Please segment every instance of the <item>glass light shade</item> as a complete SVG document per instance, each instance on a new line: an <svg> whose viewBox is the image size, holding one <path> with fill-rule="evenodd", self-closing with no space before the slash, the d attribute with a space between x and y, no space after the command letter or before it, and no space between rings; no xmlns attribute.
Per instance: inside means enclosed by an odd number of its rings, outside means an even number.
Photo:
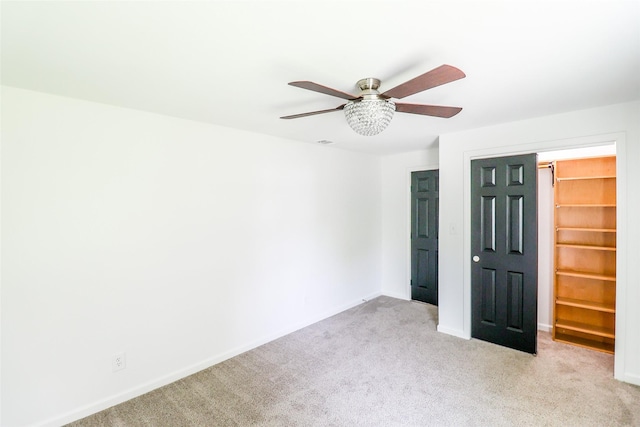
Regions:
<svg viewBox="0 0 640 427"><path fill-rule="evenodd" d="M395 111L395 105L392 101L383 99L364 99L358 102L348 101L344 108L345 117L350 127L359 134L366 136L370 136L378 134L384 130L389 124Z"/></svg>

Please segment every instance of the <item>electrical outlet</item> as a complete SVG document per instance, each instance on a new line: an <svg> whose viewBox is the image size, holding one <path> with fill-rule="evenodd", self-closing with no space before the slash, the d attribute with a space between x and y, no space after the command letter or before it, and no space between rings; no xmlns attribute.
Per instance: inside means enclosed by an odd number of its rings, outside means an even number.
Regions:
<svg viewBox="0 0 640 427"><path fill-rule="evenodd" d="M126 368L126 355L125 352L114 355L112 359L112 371L115 372L122 370Z"/></svg>

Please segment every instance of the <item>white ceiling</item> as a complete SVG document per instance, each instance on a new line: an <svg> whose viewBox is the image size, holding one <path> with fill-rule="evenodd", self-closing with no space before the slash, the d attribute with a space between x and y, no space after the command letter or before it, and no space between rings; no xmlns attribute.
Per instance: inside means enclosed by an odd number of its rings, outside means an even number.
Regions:
<svg viewBox="0 0 640 427"><path fill-rule="evenodd" d="M310 143L320 140L332 140L335 147L384 154L427 148L435 145L439 134L539 116L640 99L640 1L425 1L287 1L132 2L124 1L98 2L14 2L2 1L2 84L237 128ZM449 120L409 114L397 114L385 132L373 137L358 136L346 124L342 111L292 120L279 120L280 116L336 107L344 100L286 85L289 81L307 80L356 94L355 81L368 76L382 79L381 92L442 64L450 64L465 71L467 78L405 98L403 102L458 106L464 111Z"/></svg>

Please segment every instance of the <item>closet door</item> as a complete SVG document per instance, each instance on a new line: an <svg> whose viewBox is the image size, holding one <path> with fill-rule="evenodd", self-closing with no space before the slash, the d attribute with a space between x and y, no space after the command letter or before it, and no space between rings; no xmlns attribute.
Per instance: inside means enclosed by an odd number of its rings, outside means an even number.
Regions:
<svg viewBox="0 0 640 427"><path fill-rule="evenodd" d="M472 212L471 235L472 337L535 354L537 341L537 263L538 259L537 240L537 154L475 160L471 161L471 179Z"/></svg>
<svg viewBox="0 0 640 427"><path fill-rule="evenodd" d="M411 299L435 305L438 305L438 234L439 170L434 170L412 172L412 196L411 203L412 207L411 256Z"/></svg>

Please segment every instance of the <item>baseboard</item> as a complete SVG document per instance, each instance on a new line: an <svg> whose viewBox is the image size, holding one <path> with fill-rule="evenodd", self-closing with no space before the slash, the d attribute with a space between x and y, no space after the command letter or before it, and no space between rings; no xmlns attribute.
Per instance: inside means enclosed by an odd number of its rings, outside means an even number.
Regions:
<svg viewBox="0 0 640 427"><path fill-rule="evenodd" d="M471 336L466 335L463 330L454 329L445 327L439 324L437 326L437 331L446 334L450 335L464 339L469 340Z"/></svg>
<svg viewBox="0 0 640 427"><path fill-rule="evenodd" d="M40 427L55 427L75 421L122 403L201 371L229 359L315 323L333 316L382 295L379 291L363 297L305 320L298 324L279 331L247 344L207 359L159 378L129 389L117 394L55 417L33 425Z"/></svg>
<svg viewBox="0 0 640 427"><path fill-rule="evenodd" d="M619 378L614 376L614 378L618 380L623 382L640 386L640 375L631 374L627 373L623 373L623 375Z"/></svg>
<svg viewBox="0 0 640 427"><path fill-rule="evenodd" d="M382 292L382 295L402 300L408 301L411 299L404 294L397 293L393 292Z"/></svg>
<svg viewBox="0 0 640 427"><path fill-rule="evenodd" d="M552 325L538 323L538 330L541 331L547 332L551 332L553 328Z"/></svg>
<svg viewBox="0 0 640 427"><path fill-rule="evenodd" d="M334 315L339 313L348 309L356 306L363 302L366 302L384 295L384 294L380 292L376 292L364 297L363 297L361 301L353 304L348 307L347 307L336 312ZM323 319L326 318L325 316ZM326 316L329 317L331 316Z"/></svg>

